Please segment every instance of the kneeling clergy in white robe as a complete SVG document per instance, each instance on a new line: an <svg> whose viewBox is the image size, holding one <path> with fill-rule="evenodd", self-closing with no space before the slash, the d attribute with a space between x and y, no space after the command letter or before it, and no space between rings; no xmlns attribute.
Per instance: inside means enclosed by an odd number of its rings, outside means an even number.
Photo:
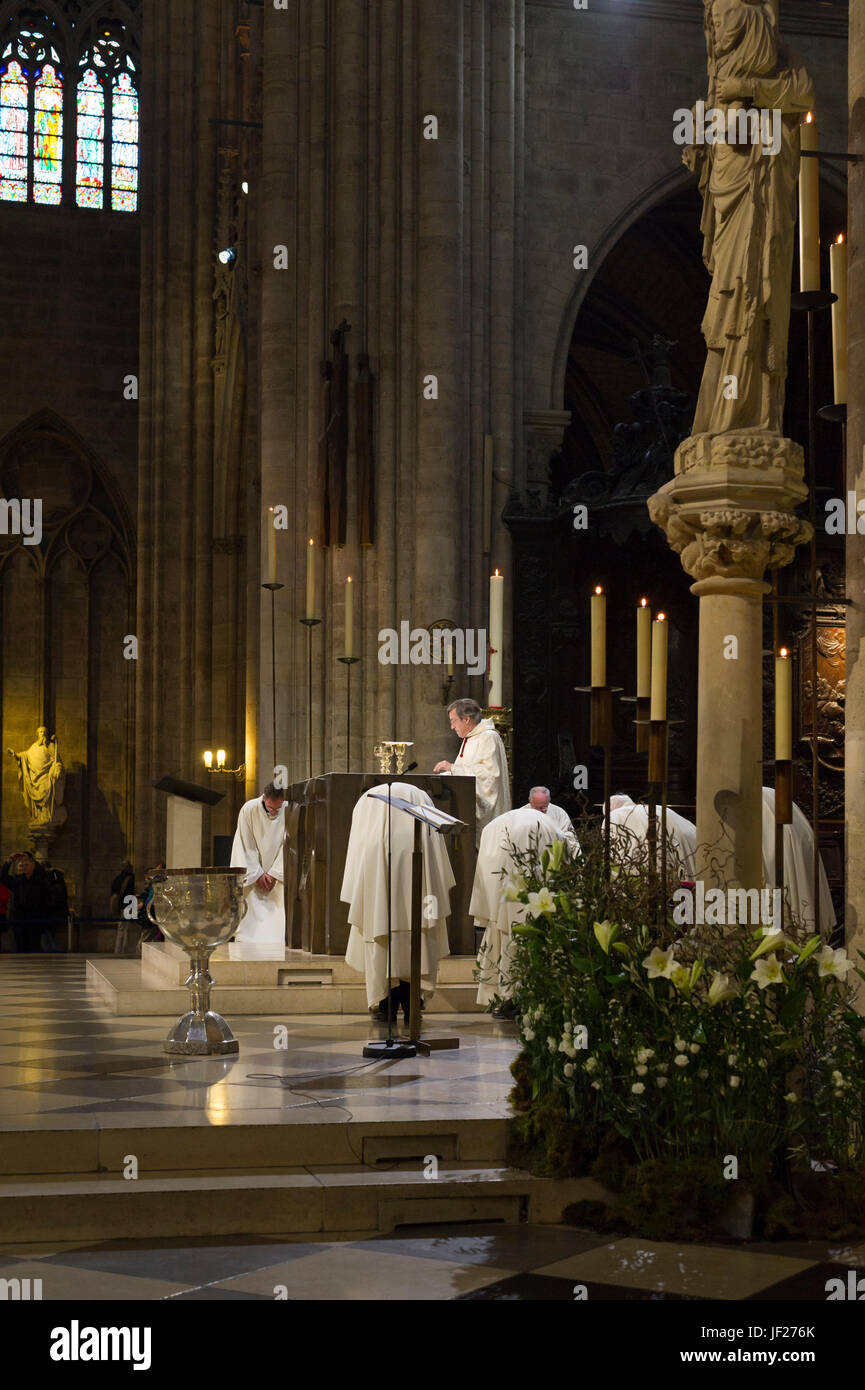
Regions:
<svg viewBox="0 0 865 1390"><path fill-rule="evenodd" d="M813 855L814 838L812 827L799 807L794 802L792 810L793 823L784 826L784 887L792 913L809 932L814 930ZM763 787L763 868L764 886L771 889L775 887L775 792L773 788ZM836 924L836 916L822 859L819 864L820 930L822 935L829 935Z"/></svg>
<svg viewBox="0 0 865 1390"><path fill-rule="evenodd" d="M503 1000L511 998L510 970L513 951L512 927L526 921L526 904L506 900L504 895L507 887L506 875L518 872L513 857L513 848L528 851L536 846L539 854L558 839L567 843L566 838L546 813L522 806L499 816L484 828L479 848L469 913L484 932L478 956L480 979L477 998L479 1004L487 1005L497 997Z"/></svg>
<svg viewBox="0 0 865 1390"><path fill-rule="evenodd" d="M246 948L284 951L286 928L284 897L284 875L285 803L283 793L277 792L269 785L264 794L245 803L240 810L232 849L231 866L247 869L243 890L247 910L238 927L234 942ZM259 881L275 880L272 886L265 892Z"/></svg>
<svg viewBox="0 0 865 1390"><path fill-rule="evenodd" d="M363 793L354 808L340 899L349 904L348 918L351 928L345 959L348 965L365 975L369 1009L374 1009L388 993L388 805L370 792L387 796L387 784ZM447 919L450 914L450 895L455 879L442 834L421 826L423 858L421 937L421 991L425 996L434 992L439 959L449 954ZM391 981L410 980L412 855L416 820L395 805L391 809ZM416 785L393 783L392 794L415 805L433 808L433 800Z"/></svg>
<svg viewBox="0 0 865 1390"><path fill-rule="evenodd" d="M549 788L538 786L531 789L528 803L524 809L529 808L546 813L549 818L565 838L570 853L575 857L580 851L579 843L575 833L571 819L565 809L551 802Z"/></svg>
<svg viewBox="0 0 865 1390"><path fill-rule="evenodd" d="M610 799L611 840L627 831L639 841L646 841L648 834L649 815L647 806L634 803L630 796L623 794L615 794ZM696 828L694 824L668 808L666 815L666 825L668 848L671 844L685 878L693 879L696 871ZM657 807L657 832L659 839L661 832L661 808Z"/></svg>

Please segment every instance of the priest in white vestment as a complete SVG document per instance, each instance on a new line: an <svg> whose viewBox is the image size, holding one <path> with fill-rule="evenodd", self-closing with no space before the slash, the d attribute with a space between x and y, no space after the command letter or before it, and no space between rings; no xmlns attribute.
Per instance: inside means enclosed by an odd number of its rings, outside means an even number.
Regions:
<svg viewBox="0 0 865 1390"><path fill-rule="evenodd" d="M580 849L570 816L563 808L551 802L549 789L541 786L531 788L527 808L546 813L555 826L562 832L570 852L574 856L580 853Z"/></svg>
<svg viewBox="0 0 865 1390"><path fill-rule="evenodd" d="M365 975L369 1011L384 1013L392 987L397 1005L407 1007L411 965L411 920L412 858L416 820L409 813L378 798L389 794L387 784L372 788L361 796L354 809L340 898L349 905L348 918L351 928L345 959L348 965ZM439 960L449 954L447 919L450 914L450 892L456 882L442 834L421 825L421 841L423 857L421 936L421 993L428 996L435 990ZM417 806L435 808L428 794L412 784L394 782L391 795ZM390 984L388 976L388 817L389 813L391 860L391 951Z"/></svg>
<svg viewBox="0 0 865 1390"><path fill-rule="evenodd" d="M283 862L285 831L285 795L283 790L269 783L261 796L246 802L240 810L232 849L231 866L247 870L243 886L246 913L240 921L234 942L244 948L244 954L257 951L273 954L284 952L286 929Z"/></svg>
<svg viewBox="0 0 865 1390"><path fill-rule="evenodd" d="M564 835L546 813L522 806L497 817L484 828L479 849L469 913L484 932L478 956L480 979L477 998L479 1004L488 1005L497 998L502 1001L509 1000L512 992L510 972L513 949L512 927L526 921L526 904L507 900L508 878L518 872L513 856L513 849L527 851L536 848L538 855L557 840L566 840Z"/></svg>
<svg viewBox="0 0 865 1390"><path fill-rule="evenodd" d="M483 828L493 819L511 808L511 798L509 772L504 744L491 719L484 719L479 705L471 698L462 698L452 702L448 708L450 727L462 740L460 751L453 762L441 761L433 768L436 773L474 776L476 784L476 843L479 844Z"/></svg>
<svg viewBox="0 0 865 1390"><path fill-rule="evenodd" d="M694 879L696 871L696 825L669 808L666 814L666 824L668 851L672 849L679 861L678 865L684 879ZM639 842L645 841L648 836L649 813L646 805L636 804L627 794L615 794L610 799L611 842L617 837L623 837L630 833ZM661 810L660 805L657 809L657 832L660 842L661 828ZM668 864L668 869L675 867Z"/></svg>
<svg viewBox="0 0 865 1390"><path fill-rule="evenodd" d="M792 913L810 933L814 928L813 859L814 835L810 824L801 809L794 802L792 810L793 823L784 826L784 887ZM773 890L775 883L775 788L763 787L763 870L764 886ZM819 863L820 929L822 935L829 936L836 925L836 916L822 859Z"/></svg>

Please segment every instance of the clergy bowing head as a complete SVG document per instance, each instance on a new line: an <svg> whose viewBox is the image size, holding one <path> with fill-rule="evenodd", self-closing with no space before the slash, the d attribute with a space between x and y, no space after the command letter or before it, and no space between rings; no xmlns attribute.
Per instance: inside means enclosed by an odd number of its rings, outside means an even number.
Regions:
<svg viewBox="0 0 865 1390"><path fill-rule="evenodd" d="M265 786L262 796L262 806L270 819L275 819L284 804L285 794L283 789L276 786L272 781Z"/></svg>
<svg viewBox="0 0 865 1390"><path fill-rule="evenodd" d="M459 737L464 738L475 728L482 718L482 710L476 701L470 698L461 698L451 702L448 708L450 727Z"/></svg>
<svg viewBox="0 0 865 1390"><path fill-rule="evenodd" d="M531 789L529 799L529 804L532 809L546 813L549 807L551 798L549 789L543 786L536 786Z"/></svg>

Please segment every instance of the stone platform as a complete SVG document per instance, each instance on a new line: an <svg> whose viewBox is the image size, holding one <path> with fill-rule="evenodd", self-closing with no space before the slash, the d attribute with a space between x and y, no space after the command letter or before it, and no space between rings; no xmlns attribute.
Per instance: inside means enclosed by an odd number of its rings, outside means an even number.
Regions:
<svg viewBox="0 0 865 1390"><path fill-rule="evenodd" d="M349 967L341 957L288 949L266 956L242 944L230 944L212 953L210 970L214 981L213 1008L228 1018L238 1014L307 1014L368 1015L364 977ZM189 973L189 958L181 948L167 941L142 945L141 961L103 957L87 959L87 985L115 1015L180 1016L190 1007L184 983ZM477 986L473 979L474 956L448 956L440 962L437 989L425 1005L429 1013L482 1014L483 1010L476 1002Z"/></svg>
<svg viewBox="0 0 865 1390"><path fill-rule="evenodd" d="M95 962L68 956L11 956L0 960L0 1242L55 1242L139 1238L339 1234L354 1238L440 1222L557 1223L569 1202L602 1195L591 1179L557 1183L507 1167L509 1067L518 1049L514 1026L485 1016L425 1013L423 1034L458 1036L459 1049L393 1061L363 1059L363 1044L385 1031L366 1017L322 1013L229 1014L241 1051L231 1058L167 1057L161 1050L167 1022L151 1011L119 1016L87 981ZM309 996L342 989L341 962L326 958L337 979L314 987L228 983L226 990L272 990ZM170 951L154 949L166 981L148 993L186 997L167 972L185 968ZM225 969L256 973L259 963L225 960ZM270 964L293 971L292 960Z"/></svg>

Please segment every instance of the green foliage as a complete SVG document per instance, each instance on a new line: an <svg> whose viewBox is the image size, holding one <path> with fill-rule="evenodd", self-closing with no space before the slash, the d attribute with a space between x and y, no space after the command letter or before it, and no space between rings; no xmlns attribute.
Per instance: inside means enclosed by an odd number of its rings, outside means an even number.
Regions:
<svg viewBox="0 0 865 1390"><path fill-rule="evenodd" d="M841 1172L861 1173L865 1158L865 1035L847 978L851 962L791 921L778 931L772 926L678 925L669 909L659 916L643 844L628 837L614 839L610 881L604 876L602 847L598 831L587 825L578 828L583 854L577 861L516 851L507 896L526 905L526 927L516 927L512 985L523 1049L514 1066L514 1150L537 1171L561 1175L591 1172L608 1187L621 1188L621 1220L640 1221L640 1233L675 1227L674 1211L693 1210L695 1227L710 1229L732 1188L722 1175L726 1155L737 1157L741 1175L785 1174L790 1158L804 1172L812 1160L831 1160ZM794 1226L779 1189L773 1196L761 1188L763 1207L778 1230ZM837 1221L858 1219L846 1197Z"/></svg>

